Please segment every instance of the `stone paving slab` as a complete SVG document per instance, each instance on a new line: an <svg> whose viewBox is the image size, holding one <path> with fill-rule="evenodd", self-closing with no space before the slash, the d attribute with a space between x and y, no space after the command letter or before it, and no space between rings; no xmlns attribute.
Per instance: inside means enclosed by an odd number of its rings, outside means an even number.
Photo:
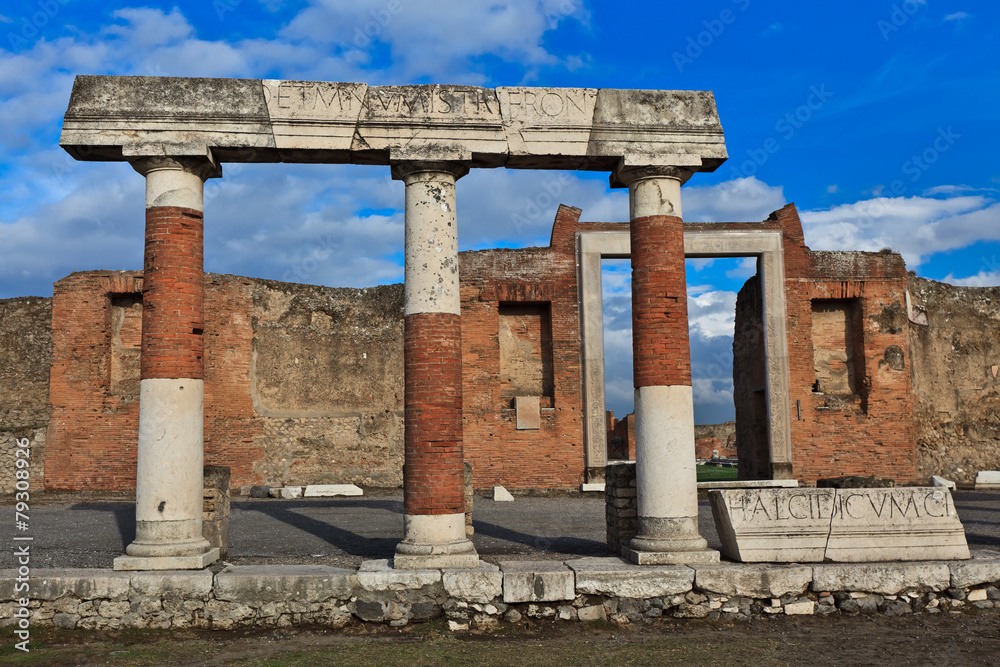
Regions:
<svg viewBox="0 0 1000 667"><path fill-rule="evenodd" d="M288 600L302 600L321 601L331 598L349 597L353 589L354 570L324 566L295 565L291 566L230 566L215 577L215 597L220 600L246 603L250 601L261 602L280 602Z"/></svg>
<svg viewBox="0 0 1000 667"><path fill-rule="evenodd" d="M442 583L442 570L394 570L387 559L364 561L356 575L359 586L366 591L405 590L411 590Z"/></svg>
<svg viewBox="0 0 1000 667"><path fill-rule="evenodd" d="M812 590L816 592L853 591L862 591L892 595L908 590L931 591L941 591L951 587L951 574L948 563L934 562L920 562L918 563L867 563L845 564L818 564L813 566Z"/></svg>
<svg viewBox="0 0 1000 667"><path fill-rule="evenodd" d="M726 564L692 566L695 572L695 585L698 589L728 595L760 598L779 597L788 594L798 595L808 589L813 579L813 570L812 566L790 565L740 565Z"/></svg>
<svg viewBox="0 0 1000 667"><path fill-rule="evenodd" d="M686 592L692 588L695 572L688 566L665 566L653 568L636 565L615 556L606 558L586 558L566 561L566 565L574 571L576 578L576 592L583 594L609 595L616 597L639 598L658 597Z"/></svg>
<svg viewBox="0 0 1000 667"><path fill-rule="evenodd" d="M488 603L502 594L503 582L503 575L498 566L489 563L481 562L479 568L474 570L442 570L442 582L446 593L451 597L468 602L479 603Z"/></svg>
<svg viewBox="0 0 1000 667"><path fill-rule="evenodd" d="M573 571L560 561L501 561L500 568L503 573L503 599L505 603L532 602L571 600L575 598L575 581Z"/></svg>

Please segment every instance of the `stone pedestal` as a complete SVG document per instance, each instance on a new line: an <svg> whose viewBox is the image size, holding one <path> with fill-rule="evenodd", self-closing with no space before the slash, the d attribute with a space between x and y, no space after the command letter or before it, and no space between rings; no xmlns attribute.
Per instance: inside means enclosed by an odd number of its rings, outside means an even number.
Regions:
<svg viewBox="0 0 1000 667"><path fill-rule="evenodd" d="M203 352L203 180L220 173L218 167L206 158L145 157L132 161L133 167L146 177L146 223L143 283L143 313L140 370L140 398L136 493L136 538L113 564L116 570L200 569L219 558L219 549L211 547L202 534L203 490L203 421L204 417Z"/></svg>
<svg viewBox="0 0 1000 667"><path fill-rule="evenodd" d="M635 417L636 481L639 532L622 551L624 556L639 564L711 563L719 560L718 552L708 549L706 540L699 534L694 442L693 400L691 382L680 187L692 172L674 167L619 167L612 180L629 187L630 196Z"/></svg>
<svg viewBox="0 0 1000 667"><path fill-rule="evenodd" d="M455 190L455 181L467 172L467 167L456 163L412 162L394 166L393 177L405 181L405 322L404 347L405 381L404 540L397 545L394 565L396 569L474 568L479 566L478 554L466 534L462 407L461 319Z"/></svg>

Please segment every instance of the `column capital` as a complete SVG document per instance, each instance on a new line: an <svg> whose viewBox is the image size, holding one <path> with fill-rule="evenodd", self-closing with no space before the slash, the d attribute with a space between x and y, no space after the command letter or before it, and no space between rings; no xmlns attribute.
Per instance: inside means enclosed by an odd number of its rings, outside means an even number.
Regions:
<svg viewBox="0 0 1000 667"><path fill-rule="evenodd" d="M180 171L198 176L203 181L212 178L218 178L222 176L222 165L214 160L210 152L207 156L167 156L161 155L136 157L128 160L135 171L144 176L148 176L152 171Z"/></svg>
<svg viewBox="0 0 1000 667"><path fill-rule="evenodd" d="M612 188L618 188L629 187L642 180L651 179L670 179L678 181L682 186L689 179L697 169L689 166L659 165L627 165L624 159L614 168L610 177L610 184Z"/></svg>
<svg viewBox="0 0 1000 667"><path fill-rule="evenodd" d="M456 181L470 172L469 163L457 161L415 161L409 160L405 161L394 162L391 166L392 179L406 182L409 177L422 173L444 173L453 176Z"/></svg>

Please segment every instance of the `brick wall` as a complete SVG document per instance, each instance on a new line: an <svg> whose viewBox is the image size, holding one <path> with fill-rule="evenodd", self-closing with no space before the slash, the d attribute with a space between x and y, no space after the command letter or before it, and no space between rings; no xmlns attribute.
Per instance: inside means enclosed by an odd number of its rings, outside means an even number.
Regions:
<svg viewBox="0 0 1000 667"><path fill-rule="evenodd" d="M713 452L718 452L719 457L738 457L738 451L736 440L736 421L729 421L718 424L702 425L695 425L695 458L700 459L713 459Z"/></svg>
<svg viewBox="0 0 1000 667"><path fill-rule="evenodd" d="M549 248L501 249L461 252L464 413L465 457L473 463L475 487L499 484L512 488L575 488L584 481L582 392L575 245L575 231L586 227L578 224L580 209L559 207ZM513 402L515 395L539 395L541 399L541 427L537 430L517 430Z"/></svg>
<svg viewBox="0 0 1000 667"><path fill-rule="evenodd" d="M895 253L815 252L805 246L797 211L791 204L774 213L764 225L781 227L784 237L790 392L794 478L813 484L818 478L845 475L877 475L905 483L917 480L909 350L905 304L906 271L901 257ZM757 477L769 476L763 468L761 420L764 403L757 395L762 382L761 345L753 332L760 330L760 309L747 302L759 301L759 285L750 280L738 299L736 331L747 334L748 341L734 341L734 368L741 475L746 471Z"/></svg>
<svg viewBox="0 0 1000 667"><path fill-rule="evenodd" d="M230 466L234 488L257 484L354 483L377 486L399 486L402 476L402 291L400 285L356 290L305 286L206 273L204 322L205 430L205 464ZM54 318L51 388L52 414L48 424L45 483L47 489L134 489L138 419L139 336L136 324L141 310L142 277L138 272L88 272L73 274L55 284L52 310Z"/></svg>

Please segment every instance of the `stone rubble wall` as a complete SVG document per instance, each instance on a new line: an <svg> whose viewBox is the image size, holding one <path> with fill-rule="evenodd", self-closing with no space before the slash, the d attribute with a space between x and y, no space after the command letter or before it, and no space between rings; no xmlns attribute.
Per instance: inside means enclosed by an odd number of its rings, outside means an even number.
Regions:
<svg viewBox="0 0 1000 667"><path fill-rule="evenodd" d="M117 572L109 570L35 570L30 579L31 624L71 629L168 628L222 629L316 625L338 628L359 621L399 626L444 617L453 629L489 629L526 618L574 621L650 622L660 618L714 618L743 620L782 615L956 613L1000 607L1000 558L985 558L954 562L791 565L749 565L729 564L640 568L616 558L584 558L565 561L508 561L499 566L483 563L477 571L393 571L385 561L367 561L358 571L322 566L230 566L220 572ZM15 570L0 571L0 626L14 625L18 598L14 592Z"/></svg>
<svg viewBox="0 0 1000 667"><path fill-rule="evenodd" d="M607 545L612 553L621 553L622 547L627 545L628 541L637 534L638 522L636 471L635 463L611 461L606 468L605 488L606 522Z"/></svg>
<svg viewBox="0 0 1000 667"><path fill-rule="evenodd" d="M908 277L911 308L908 336L912 359L918 467L923 476L939 475L957 482L974 482L978 470L1000 470L1000 287L958 287L917 277L911 273Z"/></svg>
<svg viewBox="0 0 1000 667"><path fill-rule="evenodd" d="M52 299L38 297L23 297L0 300L0 493L11 493L15 491L15 454L17 440L26 438L31 442L30 477L32 488L40 489L44 472L45 434L50 412L49 399L49 370L52 348L51 319Z"/></svg>

